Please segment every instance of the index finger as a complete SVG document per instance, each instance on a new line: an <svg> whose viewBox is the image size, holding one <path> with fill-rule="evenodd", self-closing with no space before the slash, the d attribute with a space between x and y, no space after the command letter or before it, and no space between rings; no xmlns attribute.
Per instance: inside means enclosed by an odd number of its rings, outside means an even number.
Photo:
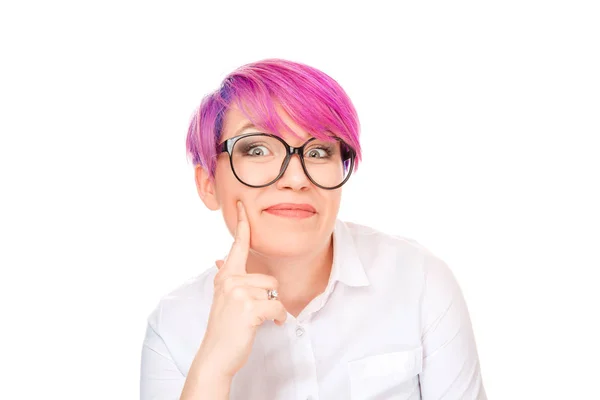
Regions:
<svg viewBox="0 0 600 400"><path fill-rule="evenodd" d="M250 229L245 208L241 201L237 201L237 221L234 242L222 268L226 274L246 274L246 262L249 250L250 238Z"/></svg>

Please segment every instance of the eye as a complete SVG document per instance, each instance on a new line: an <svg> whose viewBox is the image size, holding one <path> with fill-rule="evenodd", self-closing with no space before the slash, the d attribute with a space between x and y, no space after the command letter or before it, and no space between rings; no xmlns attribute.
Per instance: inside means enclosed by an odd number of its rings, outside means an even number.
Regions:
<svg viewBox="0 0 600 400"><path fill-rule="evenodd" d="M305 156L311 158L323 158L328 157L330 153L329 153L328 149L320 148L313 148L308 151Z"/></svg>
<svg viewBox="0 0 600 400"><path fill-rule="evenodd" d="M269 149L265 146L252 146L247 149L246 154L250 156L256 157L267 156L265 155L270 155Z"/></svg>

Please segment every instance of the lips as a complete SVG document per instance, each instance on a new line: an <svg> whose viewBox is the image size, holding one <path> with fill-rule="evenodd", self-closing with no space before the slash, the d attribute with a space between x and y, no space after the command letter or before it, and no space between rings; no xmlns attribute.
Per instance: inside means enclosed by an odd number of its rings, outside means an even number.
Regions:
<svg viewBox="0 0 600 400"><path fill-rule="evenodd" d="M282 217L295 218L307 218L312 216L316 214L316 209L309 204L283 203L282 203L271 206L264 210L265 212Z"/></svg>
<svg viewBox="0 0 600 400"><path fill-rule="evenodd" d="M315 208L308 204L285 203L279 203L281 204L274 205L266 209L267 210L301 210L310 212L314 213L316 212Z"/></svg>

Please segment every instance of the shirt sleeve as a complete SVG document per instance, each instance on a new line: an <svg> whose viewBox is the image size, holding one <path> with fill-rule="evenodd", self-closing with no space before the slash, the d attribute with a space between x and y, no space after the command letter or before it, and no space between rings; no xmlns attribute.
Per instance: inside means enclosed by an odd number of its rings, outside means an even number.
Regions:
<svg viewBox="0 0 600 400"><path fill-rule="evenodd" d="M436 257L430 256L424 267L425 276L421 311L421 340L423 348L423 369L419 377L422 400L487 400L482 380L478 355L470 318L464 297L455 277L447 265Z"/></svg>
<svg viewBox="0 0 600 400"><path fill-rule="evenodd" d="M164 341L158 332L155 316L159 313L159 309L149 317L142 349L140 385L140 400L174 400L179 399L185 382L185 376L177 367Z"/></svg>

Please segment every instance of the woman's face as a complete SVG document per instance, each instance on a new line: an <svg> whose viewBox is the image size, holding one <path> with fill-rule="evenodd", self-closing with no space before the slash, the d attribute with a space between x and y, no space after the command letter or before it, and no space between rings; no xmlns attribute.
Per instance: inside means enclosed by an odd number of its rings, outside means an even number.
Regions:
<svg viewBox="0 0 600 400"><path fill-rule="evenodd" d="M242 184L232 173L228 153L220 153L218 157L213 189L214 193L215 208L221 208L228 230L234 235L237 218L236 203L240 199L245 206L250 224L252 250L268 257L294 257L318 250L327 244L334 227L341 199L341 188L330 190L321 189L313 184L305 174L298 156L293 156L283 176L276 182L266 187L254 188ZM225 114L222 137L219 142L245 133L260 132L258 128L253 127L250 122L239 109L232 107ZM283 120L300 138L288 133L283 135L283 139L290 145L296 147L301 146L311 137L295 124L283 110L278 107L278 112ZM289 211L277 210L277 205L285 203L299 205L304 208L313 208L315 212Z"/></svg>

